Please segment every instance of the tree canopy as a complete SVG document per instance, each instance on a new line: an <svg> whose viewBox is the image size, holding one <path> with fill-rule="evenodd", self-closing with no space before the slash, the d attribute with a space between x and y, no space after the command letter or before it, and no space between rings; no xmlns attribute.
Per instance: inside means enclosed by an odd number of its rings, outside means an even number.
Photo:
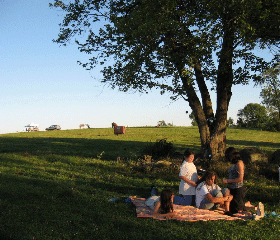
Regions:
<svg viewBox="0 0 280 240"><path fill-rule="evenodd" d="M262 99L262 103L265 104L271 115L276 115L279 121L280 119L280 70L280 66L279 64L276 68L267 70L264 74L264 78L263 87L261 92L260 95Z"/></svg>
<svg viewBox="0 0 280 240"><path fill-rule="evenodd" d="M280 20L280 0L141 0L128 1L122 0L110 1L102 0L64 1L56 0L49 6L60 8L66 12L58 37L55 42L66 45L74 37L80 51L90 54L89 62L79 64L89 70L98 64L103 65L103 77L102 82L107 83L113 88L117 88L122 91L137 90L141 92L147 92L154 87L160 89L162 94L169 91L172 95L172 99L183 98L187 101L193 112L200 132L201 144L201 152L204 158L210 156L215 159L223 155L226 143L227 112L232 93L231 89L233 84L248 84L251 80L259 81L261 72L269 67L273 67L279 62ZM273 51L274 57L268 62L263 58L254 54L256 49ZM216 111L212 106L212 100L209 94L211 90L216 91Z"/></svg>
<svg viewBox="0 0 280 240"><path fill-rule="evenodd" d="M238 125L243 127L254 128L264 128L268 120L268 117L267 112L265 107L257 103L248 103L244 108L239 110L237 116L239 117L237 121Z"/></svg>

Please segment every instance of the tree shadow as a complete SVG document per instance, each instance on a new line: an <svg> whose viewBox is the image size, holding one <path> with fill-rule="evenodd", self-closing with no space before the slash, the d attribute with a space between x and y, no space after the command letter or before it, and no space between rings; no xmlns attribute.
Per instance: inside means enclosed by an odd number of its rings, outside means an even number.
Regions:
<svg viewBox="0 0 280 240"><path fill-rule="evenodd" d="M34 155L37 156L45 156L48 161L55 161L56 157L55 155L90 158L96 158L104 160L116 160L119 158L135 160L143 155L143 151L150 142L130 141L121 140L99 139L71 138L8 138L2 137L0 140L0 154L21 154L26 157ZM183 144L174 144L175 150L182 153L187 148L197 151L200 150L198 146L191 144L181 145Z"/></svg>
<svg viewBox="0 0 280 240"><path fill-rule="evenodd" d="M115 197L123 196L140 195L147 193L147 189L138 185L141 178L137 179L124 185L120 182L116 183L116 181L106 182L102 180L80 181L62 181L57 183L55 179L49 180L3 174L0 176L1 208L0 225L1 223L0 239L47 239L51 236L55 236L59 239L73 239L77 233L84 239L92 239L85 236L95 236L96 233L95 229L99 228L105 231L122 222L119 233L120 237L130 235L128 230L137 226L141 229L144 225L138 226L138 224L130 221L136 218L135 208L123 203L117 206L115 202L109 202L107 197L115 195ZM104 176L106 179L113 168L107 167L107 172ZM103 237L110 236L110 233L106 233ZM101 167L96 165L95 167Z"/></svg>
<svg viewBox="0 0 280 240"><path fill-rule="evenodd" d="M241 150L241 148L250 147L267 148L275 149L275 150L280 148L280 144L279 143L267 142L258 142L254 141L240 140L227 140L227 145L230 146L235 146L237 149ZM272 152L273 150L269 151Z"/></svg>
<svg viewBox="0 0 280 240"><path fill-rule="evenodd" d="M115 160L118 156L130 157L139 154L144 147L147 143L143 142L133 141L105 140L107 139L94 139L72 138L0 138L0 153L19 153L27 155L35 155L40 156L44 155L46 156L54 154L56 155L69 156L81 157L90 158L100 158L108 160Z"/></svg>

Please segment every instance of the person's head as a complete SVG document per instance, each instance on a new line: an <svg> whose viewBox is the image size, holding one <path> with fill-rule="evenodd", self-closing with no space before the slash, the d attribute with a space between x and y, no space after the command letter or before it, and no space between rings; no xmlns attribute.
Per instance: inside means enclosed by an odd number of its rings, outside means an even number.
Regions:
<svg viewBox="0 0 280 240"><path fill-rule="evenodd" d="M225 156L226 160L234 164L236 164L240 159L241 161L241 157L239 152L234 147L231 147L227 148L225 152Z"/></svg>
<svg viewBox="0 0 280 240"><path fill-rule="evenodd" d="M210 170L208 172L207 170L204 176L203 175L203 180L205 181L208 186L210 186L217 183L217 176L215 172Z"/></svg>
<svg viewBox="0 0 280 240"><path fill-rule="evenodd" d="M171 212L173 212L173 202L174 194L172 190L170 189L166 189L162 190L160 197L161 205L161 211L163 214Z"/></svg>
<svg viewBox="0 0 280 240"><path fill-rule="evenodd" d="M194 154L195 156L194 152L188 149L186 149L186 151L184 153L184 160L186 160L188 162L193 162L194 158Z"/></svg>

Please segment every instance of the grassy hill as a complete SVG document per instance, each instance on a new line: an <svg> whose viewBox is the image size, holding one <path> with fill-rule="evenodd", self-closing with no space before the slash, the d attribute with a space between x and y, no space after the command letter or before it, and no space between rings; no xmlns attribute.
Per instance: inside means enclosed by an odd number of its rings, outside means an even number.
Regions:
<svg viewBox="0 0 280 240"><path fill-rule="evenodd" d="M149 195L151 185L155 185L160 189L170 185L177 194L179 183L178 174L179 163L172 158L173 165L157 168L152 168L141 165L141 157L145 148L150 144L162 139L172 142L177 152L182 153L187 147L197 152L201 146L197 127L140 128L127 128L126 135L113 135L113 129L90 129L24 133L0 135L0 233L1 239L265 239L277 239L280 233L279 218L267 217L260 221L220 221L198 222L160 221L136 218L135 210L133 205L124 203L123 199L129 196L134 195L145 197ZM259 163L246 168L246 174L247 198L256 204L259 200L263 202L267 212L275 211L280 215L280 197L277 170L277 165ZM248 147L258 147L269 156L280 147L280 133L276 133L254 130L236 129L229 129L227 133L228 145L241 149ZM227 163L219 163L215 166L220 178L226 174ZM119 201L109 202L109 198L117 198Z"/></svg>

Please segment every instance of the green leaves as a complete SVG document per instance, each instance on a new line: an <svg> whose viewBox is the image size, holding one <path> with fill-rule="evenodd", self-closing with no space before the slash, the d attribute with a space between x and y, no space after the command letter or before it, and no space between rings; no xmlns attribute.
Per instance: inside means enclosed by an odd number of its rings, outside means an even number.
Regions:
<svg viewBox="0 0 280 240"><path fill-rule="evenodd" d="M252 79L256 79L252 73L266 68L264 60L260 58L256 59L252 52L259 42L264 43L261 35L266 27L269 16L279 14L279 4L276 0L264 1L224 1L216 0L206 1L202 0L196 1L169 1L165 0L149 1L100 1L74 1L67 4L57 0L49 6L61 9L67 13L61 26L59 37L53 41L65 45L77 35L89 36L75 41L79 46L80 51L93 55L87 63L80 63L89 70L98 64L104 66L104 77L103 82L108 82L114 87L127 84L127 88L140 90L159 86L155 79L174 78L179 66L186 69L190 69L195 61L199 61L203 68L202 70L206 79L215 79L217 59L212 57L217 53L219 59L221 56L221 42L226 42L224 24L228 21L233 22L233 30L235 34L234 60L236 64L243 63L244 70L237 67L234 84L245 83ZM278 21L276 18L271 27L275 30ZM176 91L177 87L171 84L166 89L172 88ZM140 78L144 81L135 81L134 78ZM266 39L270 36L266 32ZM275 8L269 7L271 3ZM275 44L276 38L272 37ZM265 44L269 43L265 39Z"/></svg>
<svg viewBox="0 0 280 240"><path fill-rule="evenodd" d="M209 144L202 149L215 148L209 141L217 137L210 134L225 132L228 105L232 94L231 89L233 84L248 84L251 80L260 81L259 75L271 65L261 56L256 56L256 50L273 49L275 57L273 63L280 62L279 44L280 8L279 0L195 0L191 1L179 0L134 0L130 1L118 0L114 1L98 0L71 1L67 4L62 1L55 0L52 6L62 9L66 13L61 28L57 43L66 45L74 37L80 51L91 55L87 63L79 63L89 71L97 65L101 65L103 77L100 81L125 92L132 90L147 93L153 88L160 89L161 94L171 93L171 100L181 97L187 101L195 114L201 134L202 145ZM210 90L215 90L217 95L216 114L213 110ZM213 124L208 125L210 117L216 120ZM211 83L211 89L209 89L207 82Z"/></svg>
<svg viewBox="0 0 280 240"><path fill-rule="evenodd" d="M259 104L255 103L248 103L244 108L239 110L237 115L239 118L237 122L240 126L251 128L264 128L267 121L268 121L268 117L267 112L265 107Z"/></svg>
<svg viewBox="0 0 280 240"><path fill-rule="evenodd" d="M260 94L260 95L262 99L262 103L265 104L271 115L275 115L274 114L275 111L278 120L279 122L280 116L280 81L279 77L280 73L280 69L279 65L275 68L269 69L263 76L263 80L264 80L263 84L263 88Z"/></svg>

